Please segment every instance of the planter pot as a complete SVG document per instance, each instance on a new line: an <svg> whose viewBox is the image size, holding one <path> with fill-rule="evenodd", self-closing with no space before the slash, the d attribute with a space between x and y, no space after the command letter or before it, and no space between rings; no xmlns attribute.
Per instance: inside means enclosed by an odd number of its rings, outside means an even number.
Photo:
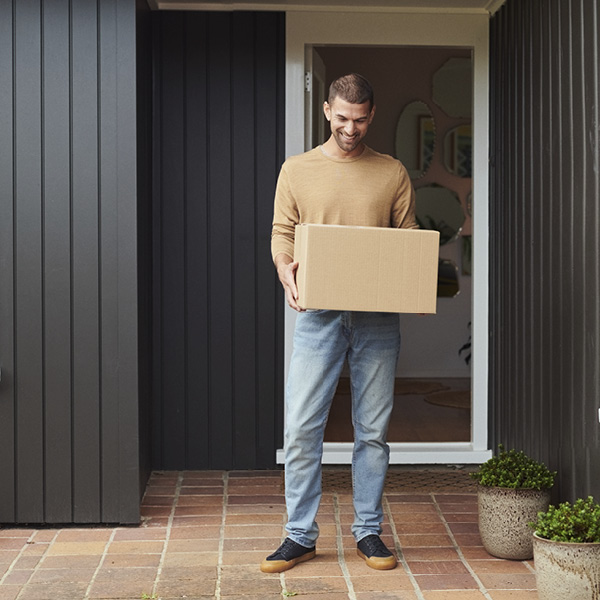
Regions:
<svg viewBox="0 0 600 600"><path fill-rule="evenodd" d="M479 486L478 491L478 511L479 531L484 547L489 554L500 558L518 560L527 560L533 558L533 532L528 523L536 520L538 512L548 510L550 499L550 490L515 489Z"/></svg>
<svg viewBox="0 0 600 600"><path fill-rule="evenodd" d="M600 543L569 543L557 542L544 539L534 534L534 563L536 574L536 580L539 600L600 600Z"/></svg>

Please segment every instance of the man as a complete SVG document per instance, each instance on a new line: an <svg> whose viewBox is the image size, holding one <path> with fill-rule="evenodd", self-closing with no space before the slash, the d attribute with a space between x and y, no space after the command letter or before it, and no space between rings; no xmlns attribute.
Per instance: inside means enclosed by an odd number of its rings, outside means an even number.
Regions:
<svg viewBox="0 0 600 600"><path fill-rule="evenodd" d="M315 520L321 497L321 463L324 432L329 411L341 371L346 359L350 370L354 432L353 469L353 499L355 516L352 531L357 543L357 552L371 568L390 569L397 565L396 558L380 539L383 518L382 497L389 456L386 434L393 405L393 391L400 340L398 314L323 310L305 311L297 304L298 295L295 279L298 264L293 259L295 224L302 223L389 227L418 228L414 215L414 191L407 171L399 161L370 149L362 142L376 113L370 82L359 74L349 74L331 83L328 99L324 104L324 113L331 126L331 136L323 145L301 155L289 158L282 167L276 189L272 238L273 259L289 305L298 313L286 393L285 458L285 488L288 516L287 537L279 548L262 562L261 571L270 573L281 572L315 556L315 545L319 531Z"/></svg>

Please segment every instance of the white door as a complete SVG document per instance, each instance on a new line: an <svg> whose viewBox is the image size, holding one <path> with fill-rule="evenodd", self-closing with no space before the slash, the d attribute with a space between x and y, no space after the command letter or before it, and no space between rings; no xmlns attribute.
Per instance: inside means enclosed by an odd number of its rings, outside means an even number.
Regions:
<svg viewBox="0 0 600 600"><path fill-rule="evenodd" d="M323 103L326 96L326 70L325 65L319 54L315 50L313 46L306 46L305 59L305 150L309 150L325 141L325 119L323 109Z"/></svg>
<svg viewBox="0 0 600 600"><path fill-rule="evenodd" d="M392 463L419 464L458 464L482 462L491 456L487 436L488 398L487 394L488 362L488 163L488 18L484 15L469 15L450 13L356 13L290 12L287 16L286 63L286 156L298 154L312 145L314 137L314 88L309 84L314 83L314 61L313 46L333 45L374 46L425 46L472 48L474 76L473 89L473 178L472 210L473 214L472 357L472 429L470 441L457 443L390 443ZM351 462L352 442L325 443L323 462L342 464ZM286 374L291 352L295 312L286 307ZM282 452L278 452L278 460L283 461Z"/></svg>

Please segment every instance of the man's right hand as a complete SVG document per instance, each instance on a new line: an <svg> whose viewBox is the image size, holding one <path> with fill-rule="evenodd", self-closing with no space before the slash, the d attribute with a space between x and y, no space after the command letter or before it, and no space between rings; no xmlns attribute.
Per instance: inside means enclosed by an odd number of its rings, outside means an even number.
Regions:
<svg viewBox="0 0 600 600"><path fill-rule="evenodd" d="M299 312L305 311L297 304L298 294L296 283L296 273L298 266L298 262L294 262L293 259L286 254L281 253L276 256L274 261L280 281L284 289L284 290L288 304L291 308Z"/></svg>

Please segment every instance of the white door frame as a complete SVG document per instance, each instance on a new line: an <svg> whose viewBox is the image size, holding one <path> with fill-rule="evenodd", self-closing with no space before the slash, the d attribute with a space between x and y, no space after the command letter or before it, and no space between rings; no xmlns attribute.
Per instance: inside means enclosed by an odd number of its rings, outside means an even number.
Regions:
<svg viewBox="0 0 600 600"><path fill-rule="evenodd" d="M304 152L305 131L304 126L305 95L304 91L305 49L307 45L352 45L469 47L473 52L473 252L472 275L473 279L472 358L472 392L473 398L471 442L425 443L390 443L390 462L398 464L462 464L483 462L492 455L488 447L488 357L489 223L488 194L489 112L488 107L489 85L489 15L476 14L396 12L392 13L338 12L288 12L286 18L286 157ZM323 463L346 464L351 463L352 443L328 443L324 444ZM285 305L285 375L287 379L296 313ZM283 463L283 451L277 450L277 461Z"/></svg>

